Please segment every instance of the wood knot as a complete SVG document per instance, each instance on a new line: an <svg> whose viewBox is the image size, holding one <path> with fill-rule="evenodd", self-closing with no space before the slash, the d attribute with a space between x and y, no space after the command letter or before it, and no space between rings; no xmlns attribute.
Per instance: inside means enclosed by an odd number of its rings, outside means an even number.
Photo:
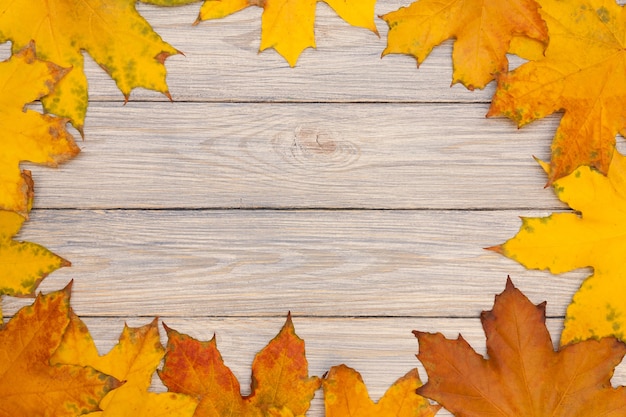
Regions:
<svg viewBox="0 0 626 417"><path fill-rule="evenodd" d="M353 144L347 141L337 140L335 135L330 132L317 128L305 126L298 126L292 133L288 135L284 133L277 135L274 141L274 146L281 148L276 150L282 154L284 158L296 165L314 165L320 169L330 170L343 168L353 163L358 159L360 152L358 148Z"/></svg>

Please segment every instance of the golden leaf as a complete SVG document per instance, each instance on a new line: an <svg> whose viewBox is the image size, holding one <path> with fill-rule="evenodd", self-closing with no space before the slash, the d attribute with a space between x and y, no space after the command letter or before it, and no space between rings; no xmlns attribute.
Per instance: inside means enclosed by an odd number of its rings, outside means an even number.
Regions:
<svg viewBox="0 0 626 417"><path fill-rule="evenodd" d="M374 21L374 8L376 0L205 0L202 6L196 23L206 20L222 18L245 8L255 5L263 8L261 41L259 51L263 51L269 48L274 48L279 54L285 58L291 67L295 66L298 59L303 50L309 47L316 48L314 30L316 6L319 1L325 1L343 19L351 25L368 29L378 34Z"/></svg>

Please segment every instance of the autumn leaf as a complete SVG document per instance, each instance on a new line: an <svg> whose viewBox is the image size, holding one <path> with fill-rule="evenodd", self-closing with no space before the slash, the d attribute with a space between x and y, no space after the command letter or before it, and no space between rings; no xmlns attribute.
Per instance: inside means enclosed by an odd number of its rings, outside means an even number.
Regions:
<svg viewBox="0 0 626 417"><path fill-rule="evenodd" d="M227 415L252 417L279 416L285 417L303 415L309 407L310 402L321 383L318 377L308 377L308 365L305 355L304 342L296 335L290 316L287 321L277 336L262 350L256 355L252 367L252 381L251 394L245 397L241 396L239 382L223 361L214 338L207 342L202 342L167 327L168 342L164 365L159 374L163 382L171 392L185 393L201 400L194 416L219 417Z"/></svg>
<svg viewBox="0 0 626 417"><path fill-rule="evenodd" d="M86 325L72 312L69 325L57 350L50 361L55 364L75 364L83 366L90 366L99 371L126 382L121 387L108 393L100 403L102 411L89 414L90 417L106 417L110 416L121 417L150 417L159 416L178 417L193 416L198 400L181 394L148 392L152 378L166 351L161 345L156 318L150 324L137 328L125 326L117 344L107 355L100 356Z"/></svg>
<svg viewBox="0 0 626 417"><path fill-rule="evenodd" d="M165 80L166 72L163 64L166 58L179 52L161 39L135 9L135 0L54 0L43 2L36 0L16 0L0 4L0 42L12 41L12 51L16 52L35 39L39 57L73 69L57 86L54 92L42 100L44 107L47 111L70 119L75 127L82 132L88 101L87 81L83 70L84 58L80 51L85 50L112 77L128 101L132 89L142 87L169 95Z"/></svg>
<svg viewBox="0 0 626 417"><path fill-rule="evenodd" d="M590 266L594 268L594 273L584 281L567 310L564 329L561 339L562 344L576 340L613 335L623 340L626 327L626 265L623 261L626 247L626 158L616 151L606 177L591 167L580 167L571 174L554 182L553 187L558 198L570 206L577 213L555 213L545 218L522 218L522 225L516 236L501 245L490 248L514 260L531 269L546 269L555 274ZM550 168L547 164L542 164L547 173Z"/></svg>
<svg viewBox="0 0 626 417"><path fill-rule="evenodd" d="M556 352L545 324L545 302L534 306L508 279L505 292L496 297L493 309L482 313L481 320L486 336L488 358L483 358L460 336L455 340L446 339L441 333L433 334L415 331L419 344L418 358L424 365L428 374L428 382L417 390L418 394L435 400L455 415L461 417L495 416L510 417L530 416L541 417L587 417L591 416L618 417L626 414L626 387L612 388L610 378L626 352L626 345L612 337L597 340L592 339L562 347Z"/></svg>
<svg viewBox="0 0 626 417"><path fill-rule="evenodd" d="M288 62L291 67L295 66L302 51L309 47L316 48L314 30L316 6L319 1L326 2L343 19L351 25L368 29L378 34L374 21L374 7L377 0L205 0L201 8L196 24L205 20L222 18L253 5L263 7L260 52L272 47Z"/></svg>
<svg viewBox="0 0 626 417"><path fill-rule="evenodd" d="M68 71L54 64L36 58L34 43L27 43L25 47L6 61L0 62L0 124L1 128L0 141L3 145L0 154L0 210L14 211L25 217L28 216L28 201L33 188L29 173L20 172L19 163L25 161L54 167L76 155L79 149L65 127L67 120L25 109L26 105L51 93Z"/></svg>
<svg viewBox="0 0 626 417"><path fill-rule="evenodd" d="M507 71L508 65L506 54L513 38L522 35L542 43L548 43L548 34L546 26L539 14L537 1L533 0L418 0L408 6L381 16L389 24L388 42L382 56L393 53L407 54L415 57L419 66L435 47L447 39L455 38L452 60L454 68L452 84L459 82L469 89L482 88L494 79L495 74Z"/></svg>
<svg viewBox="0 0 626 417"><path fill-rule="evenodd" d="M430 405L428 400L416 394L416 390L421 384L417 369L413 369L393 384L377 404L371 400L360 374L355 370L344 365L339 365L331 368L323 380L322 385L324 391L325 411L325 417L375 416L380 417L433 417L441 407Z"/></svg>
<svg viewBox="0 0 626 417"><path fill-rule="evenodd" d="M73 365L50 366L49 359L60 343L64 332L69 323L69 315L70 285L63 290L44 295L39 295L33 305L20 309L12 319L0 328L0 398L0 417L29 417L38 416L71 417L98 409L97 404L105 394L120 385L116 379L96 371L92 368Z"/></svg>
<svg viewBox="0 0 626 417"><path fill-rule="evenodd" d="M157 5L157 6L172 7L180 6L195 3L200 1L202 0L138 0L142 3Z"/></svg>
<svg viewBox="0 0 626 417"><path fill-rule="evenodd" d="M0 210L0 295L23 296L32 296L40 282L50 273L61 267L71 266L70 262L56 255L38 244L13 240L13 238L19 231L26 219L14 211ZM28 211L32 204L32 181L30 177L30 171L25 170L24 173L28 191Z"/></svg>
<svg viewBox="0 0 626 417"><path fill-rule="evenodd" d="M541 13L549 28L550 40L543 59L526 63L514 71L498 76L498 86L487 116L507 116L521 126L561 110L564 114L552 142L552 153L549 183L570 173L582 164L592 166L606 174L611 160L617 133L626 134L626 114L623 103L626 98L626 80L623 75L626 70L626 40L623 35L626 28L626 22L623 7L616 4L614 0L573 0L569 1L541 0Z"/></svg>

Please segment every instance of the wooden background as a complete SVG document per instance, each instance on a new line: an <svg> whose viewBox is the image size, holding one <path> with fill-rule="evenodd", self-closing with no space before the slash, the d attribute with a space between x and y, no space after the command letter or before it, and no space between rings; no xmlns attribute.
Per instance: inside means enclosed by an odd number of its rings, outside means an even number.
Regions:
<svg viewBox="0 0 626 417"><path fill-rule="evenodd" d="M508 274L535 304L547 299L548 325L557 344L567 304L589 269L556 276L540 271L527 271L515 262L482 248L503 242L519 230L519 216L542 216L565 208L544 185L546 178L531 156L549 159L549 145L560 116L556 115L518 130L510 120L484 118L494 86L473 93L458 85L451 87L451 41L437 48L418 70L411 56L379 57L386 44L387 25L377 18L380 36L346 24L324 3L317 4L317 50L306 49L294 70L272 49L259 54L261 8L251 8L222 20L193 25L200 4L171 9L142 5L137 7L164 39L186 54L167 59L168 81L174 103L152 91L134 91L128 104L103 71L86 57L91 99L80 156L56 170L32 166L36 187L35 209L18 238L39 243L72 261L73 266L51 274L40 287L42 291L58 290L74 278L73 308L86 321L102 353L113 347L125 321L132 326L147 324L155 315L171 327L206 341L215 333L224 358L249 393L251 359L279 330L290 310L298 333L306 342L310 374L321 376L333 365L344 363L359 370L376 401L395 380L417 365L424 380L427 376L414 356L418 347L411 330L440 331L452 338L461 332L478 352L486 352L478 313L491 308L495 294L502 292ZM409 3L395 0L379 0L376 12L381 15ZM307 415L323 417L322 395L319 391ZM9 315L31 300L7 299L4 308ZM614 382L624 383L626 370L618 369Z"/></svg>

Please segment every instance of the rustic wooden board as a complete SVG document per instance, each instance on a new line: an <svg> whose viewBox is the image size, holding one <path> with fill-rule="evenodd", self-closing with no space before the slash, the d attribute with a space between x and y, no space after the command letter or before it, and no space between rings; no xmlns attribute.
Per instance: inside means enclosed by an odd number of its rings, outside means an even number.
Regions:
<svg viewBox="0 0 626 417"><path fill-rule="evenodd" d="M475 317L492 302L493 295L502 291L507 275L511 275L529 297L548 300L550 316L563 316L571 297L589 271L582 270L556 277L541 271L526 271L515 262L482 248L501 243L516 232L520 224L517 215L542 215L546 212L399 210L128 210L105 211L69 210L36 211L21 237L44 245L72 261L74 266L54 273L44 281L42 288L59 288L75 277L73 306L89 316L238 316L245 317L286 314L289 309L296 315L333 317L372 316L446 317L451 316ZM7 300L6 307L8 312L17 301Z"/></svg>
<svg viewBox="0 0 626 417"><path fill-rule="evenodd" d="M348 26L323 3L318 4L317 50L306 50L293 70L275 51L258 52L261 9L252 7L226 19L193 25L200 3L173 9L138 4L139 9L165 40L186 53L166 60L173 103L154 91L136 90L127 106L112 80L87 55L86 64L91 102L80 156L56 170L27 165L36 180L35 210L18 238L38 242L73 261L73 266L50 275L40 287L44 292L58 289L74 278L73 307L87 322L102 353L114 344L124 322L141 326L157 316L176 329L207 340L215 333L224 357L244 386L249 386L251 358L277 333L290 309L299 335L306 340L311 373L319 375L343 362L361 371L373 398L379 398L390 384L415 365L417 344L410 330L442 331L450 338L461 332L480 354L486 351L478 314L490 307L509 274L534 303L548 300L549 329L557 342L567 304L589 270L555 276L539 271L527 271L514 262L481 248L509 239L519 228L519 215L544 215L567 208L554 197L532 155L546 159L559 114L517 130L509 120L484 118L494 85L473 93L458 85L450 87L452 41L438 47L418 70L412 57L380 55L386 43L387 24L377 19L380 38L368 31ZM377 15L394 10L410 1L378 0ZM4 311L9 315L31 300L6 299ZM324 416L320 392L307 416ZM625 383L626 372L620 367L613 382ZM8 56L8 45L2 45L0 55ZM511 57L512 68L522 61Z"/></svg>
<svg viewBox="0 0 626 417"><path fill-rule="evenodd" d="M305 103L130 103L126 106L108 103L95 103L90 106L85 141L79 144L83 151L77 158L55 170L31 166L36 184L39 207L54 208L290 208L479 209L564 208L550 189L544 189L546 176L531 155L549 160L549 146L559 118L553 117L518 130L507 119L485 119L487 104L481 104Z"/></svg>

